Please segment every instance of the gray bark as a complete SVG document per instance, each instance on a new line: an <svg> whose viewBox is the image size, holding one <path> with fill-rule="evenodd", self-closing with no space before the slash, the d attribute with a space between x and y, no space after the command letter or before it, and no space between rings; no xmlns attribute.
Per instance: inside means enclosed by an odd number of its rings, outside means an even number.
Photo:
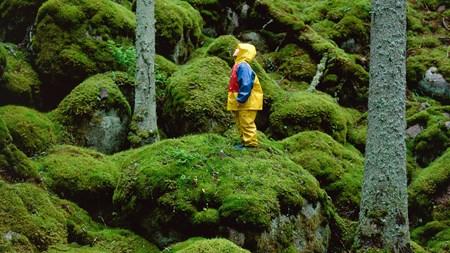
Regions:
<svg viewBox="0 0 450 253"><path fill-rule="evenodd" d="M371 49L368 112L368 125L365 163L357 242L362 249L373 248L387 249L394 252L412 252L410 248L407 201L406 154L405 135L406 123L405 116L406 62L406 0L372 0Z"/></svg>
<svg viewBox="0 0 450 253"><path fill-rule="evenodd" d="M154 68L155 62L155 19L154 15L155 1L151 0L137 0L136 13L136 51L137 55L136 64L136 77L135 100L135 104L133 120L137 125L137 134L141 139L141 145L152 143L159 140L157 124L156 101L156 94Z"/></svg>

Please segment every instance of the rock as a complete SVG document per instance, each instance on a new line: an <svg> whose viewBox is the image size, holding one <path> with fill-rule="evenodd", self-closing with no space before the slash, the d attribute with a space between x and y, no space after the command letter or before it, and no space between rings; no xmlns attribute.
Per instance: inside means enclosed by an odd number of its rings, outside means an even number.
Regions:
<svg viewBox="0 0 450 253"><path fill-rule="evenodd" d="M426 72L425 76L419 83L418 88L428 94L433 98L437 100L441 100L448 101L450 100L450 83L446 81L446 79L438 72L438 68L434 67L430 67Z"/></svg>
<svg viewBox="0 0 450 253"><path fill-rule="evenodd" d="M413 138L423 131L423 127L418 124L415 125L410 127L406 129L406 132L410 138Z"/></svg>

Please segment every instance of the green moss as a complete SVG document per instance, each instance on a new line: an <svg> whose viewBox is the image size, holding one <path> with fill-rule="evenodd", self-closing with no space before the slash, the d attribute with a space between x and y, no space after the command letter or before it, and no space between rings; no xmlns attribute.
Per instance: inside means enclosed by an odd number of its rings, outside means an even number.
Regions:
<svg viewBox="0 0 450 253"><path fill-rule="evenodd" d="M230 35L224 35L217 38L211 43L207 49L206 54L210 56L216 56L227 62L231 68L234 64L234 59L233 55L234 51L236 48L238 43L241 43L234 36Z"/></svg>
<svg viewBox="0 0 450 253"><path fill-rule="evenodd" d="M40 180L40 175L38 174L37 167L30 161L28 157L15 146L12 142L12 138L3 118L0 115L0 176L6 180L15 181L23 180L38 181Z"/></svg>
<svg viewBox="0 0 450 253"><path fill-rule="evenodd" d="M419 81L425 76L426 70L432 67L438 68L440 74L449 82L450 80L450 58L447 57L448 50L448 46L438 44L438 42L432 39L427 42L426 38L431 38L429 37L420 37L416 39L421 43L416 43L412 45L407 49L415 52L407 58L407 81L409 86L413 88L417 87L419 85ZM443 94L444 97L437 97L445 100L445 95ZM428 43L428 45L424 45L424 43ZM414 40L410 38L409 41Z"/></svg>
<svg viewBox="0 0 450 253"><path fill-rule="evenodd" d="M219 211L220 224L225 224L232 227L249 228L269 228L271 219L280 212L293 213L298 212L304 204L304 198L310 203L316 203L325 196L319 188L316 180L299 166L279 155L270 152L274 149L259 149L244 151L234 150L227 139L216 135L205 134L203 135L185 137L175 140L165 140L147 147L128 152L127 157L122 165L123 174L114 195L114 202L122 208L122 212L130 219L140 219L135 215L145 208L157 209L160 216L158 220L161 226L184 227L182 226L197 227L190 222L208 222L216 221L214 209L205 214L204 209L214 208ZM151 187L151 191L145 190Z"/></svg>
<svg viewBox="0 0 450 253"><path fill-rule="evenodd" d="M55 128L52 122L44 114L29 108L17 106L4 106L0 108L0 117L2 117L6 124L13 139L13 142L17 148L29 156L39 154L58 142Z"/></svg>
<svg viewBox="0 0 450 253"><path fill-rule="evenodd" d="M88 76L97 73L101 73L111 70L119 70L126 71L129 66L113 57L115 52L107 41L114 41L117 47L123 46L128 48L132 43L135 26L135 15L129 10L113 1L101 0L79 0L75 1L61 0L46 1L39 10L36 21L37 25L35 36L33 42L33 48L36 54L35 64L44 81L46 89L52 89L52 99L46 103L57 104L74 87ZM68 73L67 69L73 70Z"/></svg>
<svg viewBox="0 0 450 253"><path fill-rule="evenodd" d="M192 238L187 241L170 246L167 250L168 253L196 253L200 252L217 253L248 253L249 251L243 249L237 246L229 240L218 238L212 239L196 238Z"/></svg>
<svg viewBox="0 0 450 253"><path fill-rule="evenodd" d="M103 110L108 111L114 108L120 117L124 120L131 118L131 109L127 100L118 88L118 84L122 78L116 79L117 76L113 73L106 73L93 76L87 79L76 87L59 105L51 114L54 119L66 128L69 135L75 143L83 144L82 136L83 136L85 129L85 124L94 118L94 112Z"/></svg>
<svg viewBox="0 0 450 253"><path fill-rule="evenodd" d="M6 67L7 63L7 52L5 48L0 44L0 81L2 77Z"/></svg>
<svg viewBox="0 0 450 253"><path fill-rule="evenodd" d="M10 46L10 51L5 54L6 58L6 66L4 70L3 76L0 80L0 105L11 104L15 104L29 106L34 106L38 107L40 104L39 95L40 97L41 83L37 74L33 69L31 65L27 62L26 55L14 46Z"/></svg>
<svg viewBox="0 0 450 253"><path fill-rule="evenodd" d="M348 117L346 111L339 106L329 95L317 92L312 93L304 91L287 95L285 99L277 101L272 108L273 112L270 116L270 131L273 138L282 139L302 131L313 130L320 130L330 135L339 142L344 143L346 140Z"/></svg>
<svg viewBox="0 0 450 253"><path fill-rule="evenodd" d="M367 132L367 113L364 113L350 126L349 127L347 138L348 142L350 143L363 153L365 153L365 148ZM353 111L352 115L357 115L357 113Z"/></svg>
<svg viewBox="0 0 450 253"><path fill-rule="evenodd" d="M408 126L420 125L423 129L412 141L411 150L416 157L417 162L422 166L425 167L431 162L440 156L447 148L450 144L450 131L445 123L449 119L445 116L450 110L450 106L444 106L427 104L430 106L426 108L415 109L418 107L422 107L424 103L418 103L416 105L411 106L412 108L408 110L412 115L407 118L407 122Z"/></svg>
<svg viewBox="0 0 450 253"><path fill-rule="evenodd" d="M51 244L63 243L67 242L67 236L65 219L52 204L49 197L45 191L31 184L20 184L10 185L0 180L0 215L3 219L0 219L0 233L14 232L25 237L40 251L45 251Z"/></svg>
<svg viewBox="0 0 450 253"><path fill-rule="evenodd" d="M446 205L443 203L438 202L437 198L447 190L447 187L450 180L450 172L448 169L448 165L450 161L450 151L448 148L445 153L432 163L426 168L417 172L412 179L412 181L408 188L409 206L411 221L415 223L429 221L433 215L433 210L438 209L440 205Z"/></svg>
<svg viewBox="0 0 450 253"><path fill-rule="evenodd" d="M172 60L177 63L181 63L185 62L192 51L200 45L202 36L203 19L198 11L196 10L187 2L179 0L159 0L155 2L156 6L155 8L156 30L157 30L156 37L156 49L158 53Z"/></svg>
<svg viewBox="0 0 450 253"><path fill-rule="evenodd" d="M286 78L290 80L298 81L302 81L310 83L312 79L316 73L316 65L314 61L306 50L300 48L294 44L289 44L280 50L280 51L274 58L275 64L279 66L277 72L282 75Z"/></svg>
<svg viewBox="0 0 450 253"><path fill-rule="evenodd" d="M225 62L216 57L209 57L184 65L167 80L167 97L165 107L166 115L162 118L165 122L165 129L169 136L179 136L184 134L204 132L210 132L223 133L229 126L233 122L231 116L226 110L226 102L227 97L226 88L228 84L230 69Z"/></svg>
<svg viewBox="0 0 450 253"><path fill-rule="evenodd" d="M343 146L326 134L316 131L311 132L303 132L287 138L280 142L283 146L283 148L290 159L307 170L319 180L321 186L327 191L338 211L341 215L346 217L357 218L359 204L361 196L361 188L364 164L364 159L361 153L350 146Z"/></svg>
<svg viewBox="0 0 450 253"><path fill-rule="evenodd" d="M95 203L102 203L106 208L108 203L111 203L111 198L119 177L119 171L118 166L112 159L96 151L70 146L58 146L48 151L48 154L40 157L35 161L39 166L40 174L43 178L43 182L46 187L60 196L71 199L79 203L83 206L91 209L96 206Z"/></svg>

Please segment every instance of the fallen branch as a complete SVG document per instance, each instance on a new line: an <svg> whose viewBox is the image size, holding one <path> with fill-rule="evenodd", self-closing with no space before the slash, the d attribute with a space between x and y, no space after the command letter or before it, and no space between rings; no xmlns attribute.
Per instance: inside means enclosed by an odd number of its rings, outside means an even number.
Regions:
<svg viewBox="0 0 450 253"><path fill-rule="evenodd" d="M307 91L310 92L314 91L317 85L318 85L323 74L325 69L326 69L326 64L328 60L328 55L329 54L325 53L317 67L316 75L314 77Z"/></svg>
<svg viewBox="0 0 450 253"><path fill-rule="evenodd" d="M442 18L442 23L446 30L450 30L446 23L445 18Z"/></svg>

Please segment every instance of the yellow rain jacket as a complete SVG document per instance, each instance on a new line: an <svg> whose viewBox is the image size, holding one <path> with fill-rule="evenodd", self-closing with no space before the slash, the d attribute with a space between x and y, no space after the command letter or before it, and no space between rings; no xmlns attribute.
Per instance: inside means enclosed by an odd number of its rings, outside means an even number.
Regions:
<svg viewBox="0 0 450 253"><path fill-rule="evenodd" d="M230 75L230 81L228 89L228 93L227 110L235 111L240 110L262 110L263 100L263 92L258 78L254 71L250 67L249 63L253 60L256 55L256 50L254 46L250 44L238 44L239 51ZM237 107L238 101L245 104L243 105L245 106Z"/></svg>

